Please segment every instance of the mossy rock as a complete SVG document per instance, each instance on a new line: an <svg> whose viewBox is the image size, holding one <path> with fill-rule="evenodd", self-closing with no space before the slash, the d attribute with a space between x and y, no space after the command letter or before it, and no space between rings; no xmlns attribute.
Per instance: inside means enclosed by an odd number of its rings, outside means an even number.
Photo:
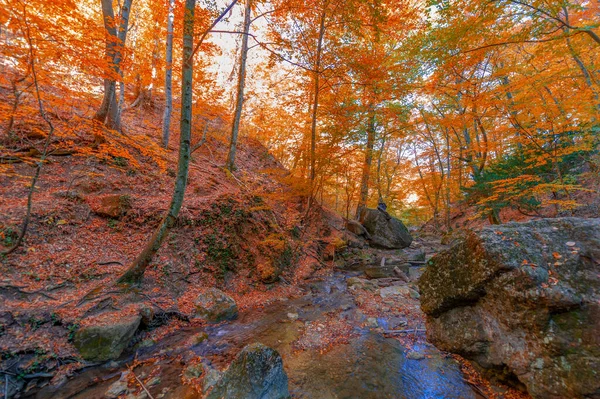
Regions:
<svg viewBox="0 0 600 399"><path fill-rule="evenodd" d="M198 296L195 302L196 309L195 312L196 316L211 322L218 322L226 320L232 320L238 317L238 310L237 305L233 299L222 291L215 288L208 288Z"/></svg>
<svg viewBox="0 0 600 399"><path fill-rule="evenodd" d="M123 317L113 322L104 322L96 324L90 324L80 328L74 335L74 344L83 359L89 361L100 362L117 359L128 345L140 325L141 316Z"/></svg>
<svg viewBox="0 0 600 399"><path fill-rule="evenodd" d="M288 386L288 378L283 366L283 361L278 352L262 344L258 343L246 346L238 355L207 397L207 399L217 399L221 398L236 399L282 399L290 397Z"/></svg>

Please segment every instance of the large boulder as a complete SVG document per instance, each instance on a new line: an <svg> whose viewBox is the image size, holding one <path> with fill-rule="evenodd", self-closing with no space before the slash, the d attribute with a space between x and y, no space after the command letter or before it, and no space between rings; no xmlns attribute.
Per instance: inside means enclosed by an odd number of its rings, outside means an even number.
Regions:
<svg viewBox="0 0 600 399"><path fill-rule="evenodd" d="M282 399L290 397L288 386L288 378L283 366L282 359L278 352L262 344L252 344L245 347L238 355L208 395L206 399L218 399L222 398L235 399Z"/></svg>
<svg viewBox="0 0 600 399"><path fill-rule="evenodd" d="M211 322L218 322L226 320L231 320L237 318L238 314L238 310L236 302L229 296L219 289L213 288L207 288L197 298L195 302L195 312L196 316Z"/></svg>
<svg viewBox="0 0 600 399"><path fill-rule="evenodd" d="M91 323L80 328L74 333L74 345L79 352L82 358L88 361L100 362L117 359L128 345L140 324L141 316L137 315L136 316L124 317L117 319L112 318L107 320Z"/></svg>
<svg viewBox="0 0 600 399"><path fill-rule="evenodd" d="M475 232L469 232L452 248L434 257L419 281L422 309L427 315L427 338L441 349L459 354L473 361L496 376L525 387L534 398L600 398L600 219L561 218L537 220L521 224L517 223L487 227Z"/></svg>
<svg viewBox="0 0 600 399"><path fill-rule="evenodd" d="M386 212L381 211L377 209L362 208L359 219L369 234L370 245L377 248L390 249L401 249L410 246L413 239L405 225L399 220L391 216Z"/></svg>
<svg viewBox="0 0 600 399"><path fill-rule="evenodd" d="M132 207L132 201L130 195L110 194L94 196L88 196L86 199L92 210L96 214L103 217L112 218L118 218L124 215Z"/></svg>

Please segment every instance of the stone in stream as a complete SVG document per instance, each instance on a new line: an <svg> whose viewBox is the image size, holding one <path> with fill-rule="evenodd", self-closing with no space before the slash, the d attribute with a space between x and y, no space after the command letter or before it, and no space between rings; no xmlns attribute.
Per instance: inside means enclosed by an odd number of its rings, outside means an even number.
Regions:
<svg viewBox="0 0 600 399"><path fill-rule="evenodd" d="M346 280L346 281L348 288L353 289L360 289L369 291L373 291L377 290L378 286L376 282L365 279L364 279L357 277L351 277Z"/></svg>
<svg viewBox="0 0 600 399"><path fill-rule="evenodd" d="M115 399L129 392L127 380L129 376L130 372L126 370L126 372L121 373L120 379L110 385L108 389L105 393L104 396L109 399Z"/></svg>
<svg viewBox="0 0 600 399"><path fill-rule="evenodd" d="M417 281L422 275L425 271L425 267L410 267L409 270L408 277L410 281Z"/></svg>
<svg viewBox="0 0 600 399"><path fill-rule="evenodd" d="M600 219L558 218L486 227L476 232L469 232L452 248L434 257L419 281L421 292L421 308L427 315L427 338L441 349L460 354L501 377L522 383L534 398L599 398L600 392Z"/></svg>
<svg viewBox="0 0 600 399"><path fill-rule="evenodd" d="M238 310L237 305L233 299L222 291L215 288L208 288L198 296L195 302L196 309L195 312L196 316L211 322L218 322L226 320L232 320L238 317Z"/></svg>
<svg viewBox="0 0 600 399"><path fill-rule="evenodd" d="M370 235L369 241L371 246L378 248L391 249L401 249L410 246L413 239L408 230L402 222L388 214L377 209L363 208L360 214L360 221Z"/></svg>
<svg viewBox="0 0 600 399"><path fill-rule="evenodd" d="M260 343L256 343L247 346L242 350L207 396L207 399L218 399L222 398L233 399L282 399L290 397L288 386L288 378L283 366L283 362L278 352Z"/></svg>
<svg viewBox="0 0 600 399"><path fill-rule="evenodd" d="M108 321L104 321L83 326L76 331L73 343L83 359L90 361L100 362L117 359L129 343L137 330L142 316L136 315L137 316L122 317L118 319L112 318Z"/></svg>

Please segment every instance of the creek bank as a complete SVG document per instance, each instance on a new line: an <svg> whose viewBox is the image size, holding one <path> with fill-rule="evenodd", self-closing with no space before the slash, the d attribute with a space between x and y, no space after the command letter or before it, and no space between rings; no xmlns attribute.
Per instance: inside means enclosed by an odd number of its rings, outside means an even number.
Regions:
<svg viewBox="0 0 600 399"><path fill-rule="evenodd" d="M600 398L600 263L600 219L559 218L492 226L473 232L469 232L450 249L433 257L419 283L422 298L421 307L427 316L427 336L438 348L464 356L504 381L524 387L535 398Z"/></svg>

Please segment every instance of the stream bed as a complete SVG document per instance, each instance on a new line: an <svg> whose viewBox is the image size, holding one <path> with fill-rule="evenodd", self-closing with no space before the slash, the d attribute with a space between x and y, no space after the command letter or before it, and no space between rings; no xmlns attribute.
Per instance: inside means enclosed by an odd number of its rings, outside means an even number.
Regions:
<svg viewBox="0 0 600 399"><path fill-rule="evenodd" d="M345 284L349 273L336 272L331 276L308 285L304 296L292 300L276 302L257 309L241 312L237 320L201 328L183 328L152 346L137 349L137 360L154 358L159 359L151 366L160 369L159 382L148 387L154 398L200 398L199 394L190 385L183 385L181 375L189 360L201 358L216 369L224 369L246 344L259 342L276 349L281 354L289 380L290 392L293 398L374 398L424 399L429 398L479 398L464 380L458 362L426 343L423 335L408 347L399 340L386 334L389 319L380 316L375 323L357 307L353 293ZM39 398L103 398L110 385L119 378L131 356L112 368L96 367L75 376L59 389L45 388L35 394ZM201 343L193 343L192 337L203 332L208 335ZM135 370L137 375L150 374L149 366L141 366ZM143 398L145 393L137 396L132 393L129 398Z"/></svg>

